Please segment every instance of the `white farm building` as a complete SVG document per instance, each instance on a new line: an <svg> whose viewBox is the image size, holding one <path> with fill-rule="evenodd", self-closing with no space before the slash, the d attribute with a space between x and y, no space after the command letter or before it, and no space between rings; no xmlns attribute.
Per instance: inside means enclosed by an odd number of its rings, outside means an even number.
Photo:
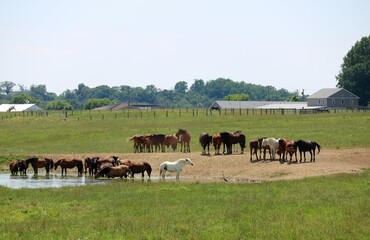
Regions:
<svg viewBox="0 0 370 240"><path fill-rule="evenodd" d="M0 112L14 112L31 111L44 111L44 109L40 107L35 104L0 104Z"/></svg>

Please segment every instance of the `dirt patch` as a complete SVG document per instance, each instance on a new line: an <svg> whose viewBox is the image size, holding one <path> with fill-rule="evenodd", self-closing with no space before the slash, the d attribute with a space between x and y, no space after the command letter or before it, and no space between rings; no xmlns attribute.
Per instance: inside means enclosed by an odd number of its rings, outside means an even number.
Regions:
<svg viewBox="0 0 370 240"><path fill-rule="evenodd" d="M125 153L99 154L92 154L99 156L115 155L134 161L148 161L152 166L153 170L152 175L157 177L159 173L158 167L161 162L166 161L173 161L182 158L189 158L194 162L194 166L185 166L179 176L198 179L207 179L222 180L224 175L230 181L247 181L251 182L296 179L312 176L326 175L340 173L351 173L358 172L366 168L370 168L370 148L357 148L355 149L326 149L321 151L316 157L316 162L310 162L309 160L305 163L288 163L286 162L282 164L277 160L256 161L250 162L249 157L249 153L228 155L220 155L202 156L200 152L190 153ZM88 155L63 155L63 157L77 157L82 158ZM48 155L56 159L62 156L59 155ZM171 177L175 174L169 174Z"/></svg>

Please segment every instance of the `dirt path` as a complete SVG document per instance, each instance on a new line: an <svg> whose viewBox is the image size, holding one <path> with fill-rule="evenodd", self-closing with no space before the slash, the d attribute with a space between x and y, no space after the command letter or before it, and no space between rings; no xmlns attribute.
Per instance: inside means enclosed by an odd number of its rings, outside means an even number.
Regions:
<svg viewBox="0 0 370 240"><path fill-rule="evenodd" d="M276 160L274 161L267 160L250 162L249 157L249 152L244 154L222 155L215 156L212 151L212 156L202 156L200 152L190 153L131 153L93 154L99 156L115 155L134 161L147 161L152 165L153 169L152 176L158 176L159 172L158 167L161 162L166 161L173 161L182 158L189 158L194 162L194 166L185 166L180 176L188 177L198 179L222 179L223 175L231 181L267 181L287 179L297 179L312 176L326 175L338 173L351 173L360 171L366 168L370 168L370 148L359 148L355 149L345 149L341 150L331 149L324 149L316 157L316 162L309 162L297 164L296 163L288 164L286 161L283 165ZM87 155L75 155L67 156L63 155L63 157L79 157L81 158ZM50 156L56 159L62 156Z"/></svg>

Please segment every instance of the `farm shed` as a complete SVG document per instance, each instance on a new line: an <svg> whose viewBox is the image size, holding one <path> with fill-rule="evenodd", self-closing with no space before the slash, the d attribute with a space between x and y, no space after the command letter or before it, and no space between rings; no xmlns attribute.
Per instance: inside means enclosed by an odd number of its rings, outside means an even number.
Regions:
<svg viewBox="0 0 370 240"><path fill-rule="evenodd" d="M154 104L147 103L143 103L137 102L133 103L121 102L123 103L119 103L105 106L93 109L94 110L114 110L133 109L139 109L144 110L148 109L157 108L158 106Z"/></svg>
<svg viewBox="0 0 370 240"><path fill-rule="evenodd" d="M319 106L324 108L343 109L357 109L359 105L359 97L354 94L343 88L324 88L307 97L307 105L310 106Z"/></svg>
<svg viewBox="0 0 370 240"><path fill-rule="evenodd" d="M44 109L40 107L35 104L0 104L0 112L14 112L31 111L44 111Z"/></svg>

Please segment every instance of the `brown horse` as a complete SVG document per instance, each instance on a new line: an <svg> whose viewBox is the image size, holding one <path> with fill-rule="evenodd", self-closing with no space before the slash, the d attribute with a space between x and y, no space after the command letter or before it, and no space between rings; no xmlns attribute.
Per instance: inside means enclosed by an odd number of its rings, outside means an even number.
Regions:
<svg viewBox="0 0 370 240"><path fill-rule="evenodd" d="M201 135L200 133L199 141L202 147L202 155L206 155L207 154L206 151L206 147L208 151L208 155L210 155L210 153L209 149L210 145L212 142L212 136L207 133L202 133Z"/></svg>
<svg viewBox="0 0 370 240"><path fill-rule="evenodd" d="M166 135L164 140L164 144L167 148L167 149L171 146L174 153L176 151L178 142L178 139L175 134L169 134L171 135Z"/></svg>
<svg viewBox="0 0 370 240"><path fill-rule="evenodd" d="M124 177L127 178L129 171L129 167L125 165L122 165L118 166L109 166L105 167L98 172L95 176L95 178L97 178L105 176L109 178L119 177L122 178Z"/></svg>
<svg viewBox="0 0 370 240"><path fill-rule="evenodd" d="M26 172L30 163L34 171L34 174L37 174L38 172L38 158L34 156L33 157L29 157L29 158L25 160L25 164L26 166L25 170Z"/></svg>
<svg viewBox="0 0 370 240"><path fill-rule="evenodd" d="M259 160L258 155L257 153L259 148L259 144L258 140L251 140L249 144L250 150L250 160L252 163L253 159L252 161L252 156L255 154L257 160Z"/></svg>
<svg viewBox="0 0 370 240"><path fill-rule="evenodd" d="M23 173L25 174L26 165L25 165L24 161L20 160L16 160L16 161L11 162L9 168L11 172L12 175L18 175L18 171L19 171L21 175Z"/></svg>
<svg viewBox="0 0 370 240"><path fill-rule="evenodd" d="M217 133L212 136L213 145L215 149L215 155L220 155L220 150L222 143L222 139L220 133Z"/></svg>
<svg viewBox="0 0 370 240"><path fill-rule="evenodd" d="M123 160L122 163L123 164L129 167L129 170L131 174L131 178L134 178L134 174L136 173L140 173L142 174L142 178L144 178L144 172L146 171L149 178L150 178L151 172L152 172L152 168L150 164L144 161L140 163L134 163L129 160Z"/></svg>
<svg viewBox="0 0 370 240"><path fill-rule="evenodd" d="M286 151L290 156L290 163L292 160L292 156L294 153L295 157L297 163L298 162L297 157L297 146L295 141L293 140L291 140L287 142L286 147Z"/></svg>
<svg viewBox="0 0 370 240"><path fill-rule="evenodd" d="M190 153L190 144L191 136L189 132L187 130L183 129L179 129L177 133L175 134L178 139L181 146L181 150L179 151L188 152Z"/></svg>
<svg viewBox="0 0 370 240"><path fill-rule="evenodd" d="M64 159L59 159L55 164L55 170L57 170L58 166L61 166L62 170L62 176L64 171L65 175L67 175L67 168L71 169L75 167L79 168L78 169L78 174L83 174L83 161L78 159L75 159L69 160L62 158Z"/></svg>
<svg viewBox="0 0 370 240"><path fill-rule="evenodd" d="M53 167L54 163L52 159L50 158L46 158L42 159L39 159L37 165L38 168L45 168L47 174L49 174L50 171Z"/></svg>

